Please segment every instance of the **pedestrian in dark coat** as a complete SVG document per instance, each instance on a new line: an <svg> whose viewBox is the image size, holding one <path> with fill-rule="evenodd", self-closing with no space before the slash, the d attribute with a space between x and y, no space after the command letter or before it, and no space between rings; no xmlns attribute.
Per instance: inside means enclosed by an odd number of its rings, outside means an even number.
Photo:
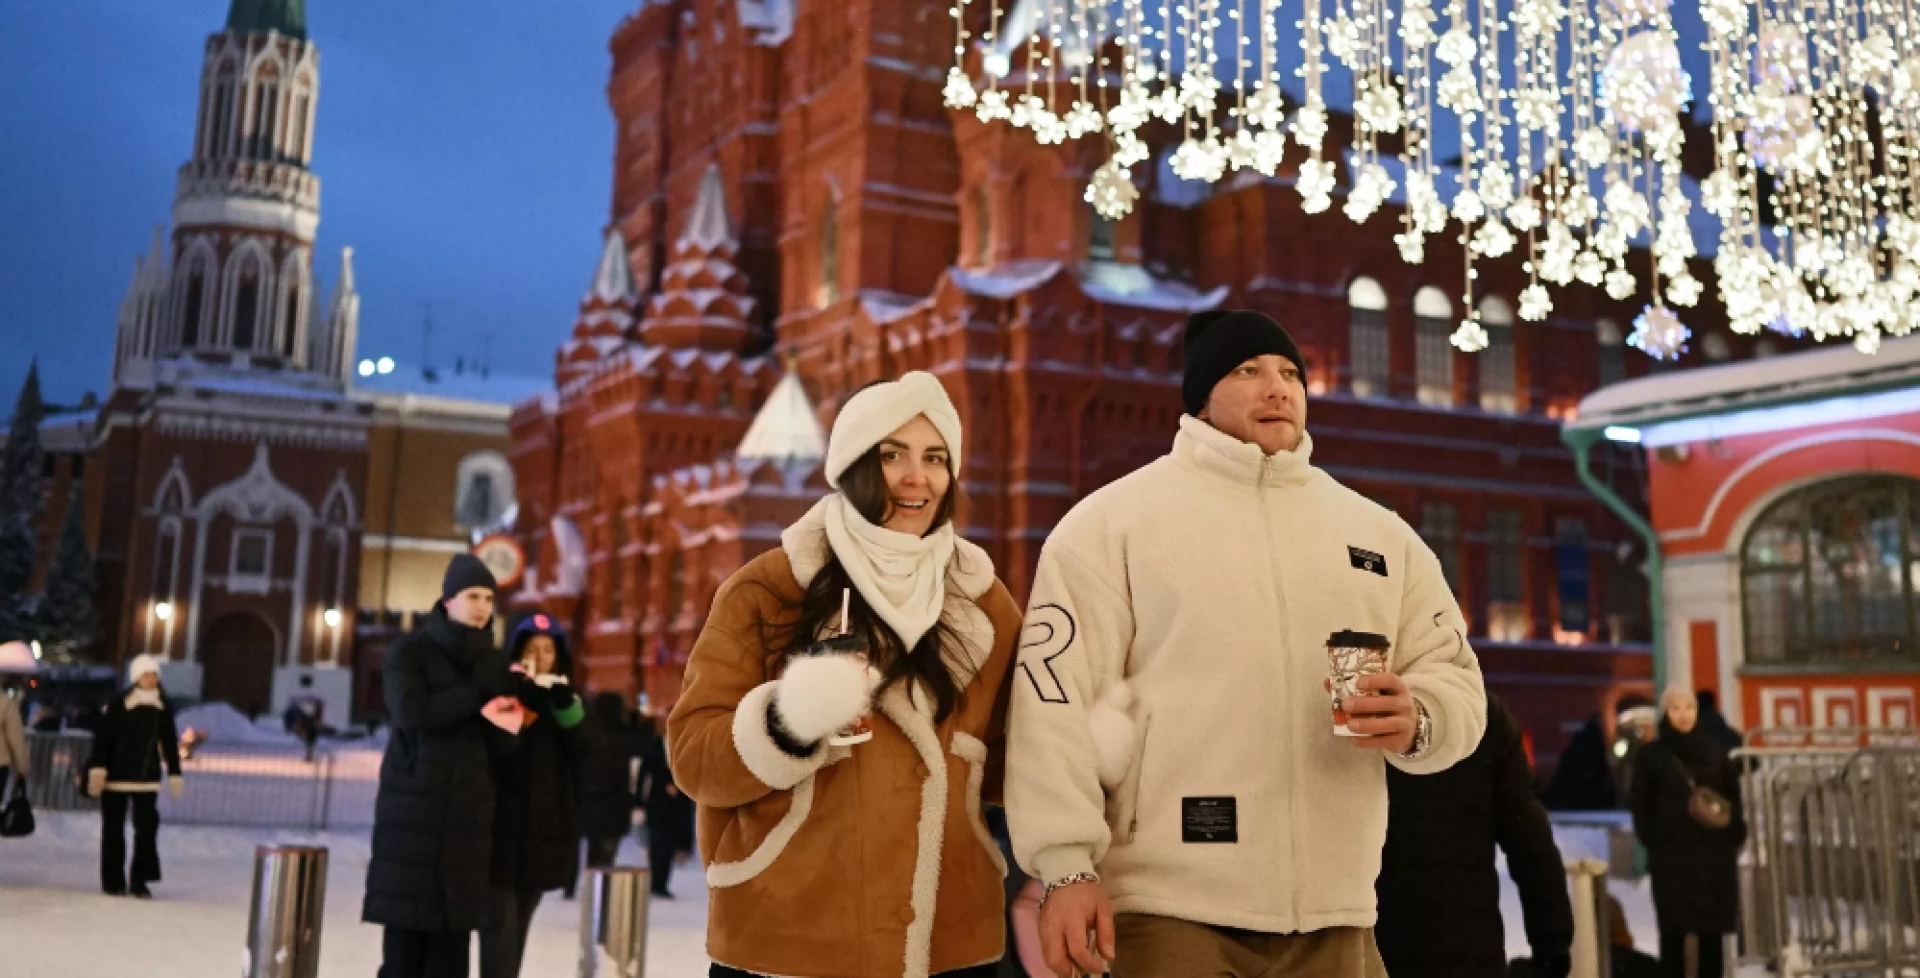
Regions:
<svg viewBox="0 0 1920 978"><path fill-rule="evenodd" d="M593 697L588 722L594 729L594 746L580 776L580 822L587 844L587 866L612 867L622 840L632 828L636 804L634 763L640 756L639 731L622 695L607 690Z"/></svg>
<svg viewBox="0 0 1920 978"><path fill-rule="evenodd" d="M564 887L574 878L580 838L577 814L577 772L590 752L592 731L583 728L585 710L568 681L572 666L564 631L546 614L534 614L518 625L508 645L514 665L516 697L526 710L515 750L495 762L496 806L492 854L492 915L481 931L481 978L517 978L531 921L545 891Z"/></svg>
<svg viewBox="0 0 1920 978"><path fill-rule="evenodd" d="M1738 910L1738 853L1747 835L1737 774L1721 743L1699 724L1695 694L1678 687L1666 691L1658 738L1642 750L1635 772L1632 796L1634 830L1647 851L1660 941L1662 973L1673 978L1720 978L1724 974L1723 937L1736 929ZM1731 821L1722 828L1711 828L1696 819L1689 809L1689 798L1698 787L1716 791L1731 804Z"/></svg>
<svg viewBox="0 0 1920 978"><path fill-rule="evenodd" d="M1548 809L1556 811L1603 811L1615 809L1618 804L1618 790L1607 740L1598 714L1593 714L1568 742L1541 798Z"/></svg>
<svg viewBox="0 0 1920 978"><path fill-rule="evenodd" d="M482 563L461 553L447 567L441 604L388 654L384 667L384 689L391 730L381 769L363 920L385 926L381 978L466 978L471 933L482 926L488 913L495 804L493 759L511 750L521 713L508 694L512 688L504 656L495 649L491 627L495 581Z"/></svg>
<svg viewBox="0 0 1920 978"><path fill-rule="evenodd" d="M651 890L655 896L672 899L669 882L677 854L691 850L694 806L675 784L669 764L665 738L657 733L649 733L642 744L640 776L642 785L640 794L646 817Z"/></svg>
<svg viewBox="0 0 1920 978"><path fill-rule="evenodd" d="M1415 776L1388 767L1389 818L1381 871L1376 883L1379 914L1375 938L1388 973L1397 978L1481 978L1505 973L1507 965L1495 847L1506 853L1508 871L1519 889L1536 975L1563 978L1568 974L1574 926L1564 867L1546 811L1535 796L1535 779L1524 749L1519 725L1500 699L1487 693L1487 729L1473 753L1446 771Z"/></svg>
<svg viewBox="0 0 1920 978"><path fill-rule="evenodd" d="M102 800L101 882L105 894L151 898L149 884L162 879L156 838L159 825L157 798L163 774L173 797L181 797L184 785L173 709L160 686L160 662L154 655L135 656L129 667L130 686L123 695L108 702L96 727L88 770L88 794ZM125 845L125 823L130 809L134 826L134 848L130 874Z"/></svg>
<svg viewBox="0 0 1920 978"><path fill-rule="evenodd" d="M1695 695L1699 706L1698 724L1707 735L1728 753L1743 746L1744 739L1741 733L1732 726L1723 713L1717 709L1717 696L1712 691L1700 691Z"/></svg>

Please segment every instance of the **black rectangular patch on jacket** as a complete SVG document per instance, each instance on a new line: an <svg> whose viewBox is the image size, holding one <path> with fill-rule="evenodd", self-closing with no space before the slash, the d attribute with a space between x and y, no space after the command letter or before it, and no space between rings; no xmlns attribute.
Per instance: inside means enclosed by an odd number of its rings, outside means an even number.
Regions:
<svg viewBox="0 0 1920 978"><path fill-rule="evenodd" d="M1190 797L1182 799L1182 842L1187 843L1237 843L1237 803L1235 797Z"/></svg>
<svg viewBox="0 0 1920 978"><path fill-rule="evenodd" d="M1387 565L1383 555L1348 545L1351 566L1356 569L1367 571L1383 577L1388 577Z"/></svg>

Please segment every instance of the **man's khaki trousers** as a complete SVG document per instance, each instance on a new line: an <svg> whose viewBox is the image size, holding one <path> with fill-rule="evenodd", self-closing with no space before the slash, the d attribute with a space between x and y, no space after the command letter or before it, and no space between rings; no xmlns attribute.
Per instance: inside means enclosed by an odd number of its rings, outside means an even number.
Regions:
<svg viewBox="0 0 1920 978"><path fill-rule="evenodd" d="M1116 978L1388 978L1370 928L1336 928L1297 934L1274 934L1217 927L1173 918L1138 914L1122 914L1115 917L1116 945L1111 974Z"/></svg>

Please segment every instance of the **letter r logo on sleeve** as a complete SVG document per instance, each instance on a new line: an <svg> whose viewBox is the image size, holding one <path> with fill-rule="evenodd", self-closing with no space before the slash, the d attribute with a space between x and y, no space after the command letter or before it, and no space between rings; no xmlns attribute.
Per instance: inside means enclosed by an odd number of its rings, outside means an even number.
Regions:
<svg viewBox="0 0 1920 978"><path fill-rule="evenodd" d="M1017 665L1025 675L1040 700L1049 703L1066 704L1070 700L1051 663L1069 649L1077 635L1077 627L1071 615L1058 604L1044 604L1033 609L1025 622Z"/></svg>

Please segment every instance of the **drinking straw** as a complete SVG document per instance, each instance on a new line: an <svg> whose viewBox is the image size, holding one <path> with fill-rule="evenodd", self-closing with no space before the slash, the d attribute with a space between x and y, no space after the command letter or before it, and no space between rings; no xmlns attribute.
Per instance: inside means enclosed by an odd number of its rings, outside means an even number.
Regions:
<svg viewBox="0 0 1920 978"><path fill-rule="evenodd" d="M849 623L850 588L843 588L843 596L840 620L839 634L844 635L848 633Z"/></svg>

